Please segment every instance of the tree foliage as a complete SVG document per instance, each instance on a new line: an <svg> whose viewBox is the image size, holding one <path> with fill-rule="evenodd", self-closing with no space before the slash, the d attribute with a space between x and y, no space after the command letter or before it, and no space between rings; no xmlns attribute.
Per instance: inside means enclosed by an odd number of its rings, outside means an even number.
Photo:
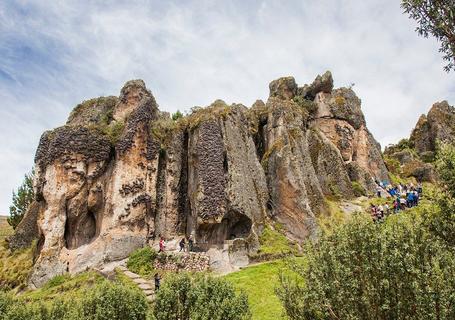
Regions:
<svg viewBox="0 0 455 320"><path fill-rule="evenodd" d="M96 285L81 298L75 297L71 299L66 299L63 297L56 298L49 302L39 301L32 302L23 300L18 297L14 297L10 294L0 292L0 319L5 320L96 320L147 320L148 304L144 295L137 288L136 290L120 284L104 282Z"/></svg>
<svg viewBox="0 0 455 320"><path fill-rule="evenodd" d="M307 245L308 259L305 264L295 263L291 267L296 276L281 276L281 285L277 292L284 306L289 319L446 319L455 319L455 255L441 242L434 238L416 214L402 215L389 217L384 224L374 224L369 217L357 216L345 225L338 228L333 234L324 236L318 241Z"/></svg>
<svg viewBox="0 0 455 320"><path fill-rule="evenodd" d="M10 225L15 229L22 219L26 212L28 207L32 202L34 198L33 182L34 176L34 170L24 176L24 180L17 190L17 192L13 191L12 196L12 205L10 206L9 213L10 214L7 220Z"/></svg>
<svg viewBox="0 0 455 320"><path fill-rule="evenodd" d="M178 109L177 112L173 113L172 116L172 120L175 121L183 117L183 115Z"/></svg>
<svg viewBox="0 0 455 320"><path fill-rule="evenodd" d="M418 25L416 31L422 36L427 37L432 34L441 44L439 51L443 54L443 59L448 62L444 68L447 72L451 70L455 70L455 4L453 0L402 0L401 5L405 13L409 14L409 17L417 21Z"/></svg>
<svg viewBox="0 0 455 320"><path fill-rule="evenodd" d="M157 293L154 311L154 315L157 320L224 320L245 320L251 318L247 297L242 293L236 294L235 290L231 284L224 279L203 276L197 277L192 277L187 274L180 274L165 280L166 281Z"/></svg>
<svg viewBox="0 0 455 320"><path fill-rule="evenodd" d="M437 158L435 163L440 182L441 193L439 193L438 208L429 214L428 221L431 231L446 242L451 247L455 248L455 146L450 144L442 144L438 146Z"/></svg>

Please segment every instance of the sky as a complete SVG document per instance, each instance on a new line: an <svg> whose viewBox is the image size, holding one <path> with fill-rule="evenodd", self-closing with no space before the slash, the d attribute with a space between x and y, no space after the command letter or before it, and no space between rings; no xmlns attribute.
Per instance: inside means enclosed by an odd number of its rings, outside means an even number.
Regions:
<svg viewBox="0 0 455 320"><path fill-rule="evenodd" d="M219 98L229 103L242 103L249 106L257 99L267 100L269 82L282 76L293 75L299 85L311 82L317 75L329 70L333 73L335 87L354 85L354 89L361 100L368 127L382 146L408 137L420 114L426 113L434 102L448 100L451 105L455 105L455 73L446 74L436 40L419 37L415 31L416 24L402 13L398 0L346 0L256 1L252 0L216 1L83 1L1 0L0 8L0 214L6 214L11 201L11 192L21 184L24 174L32 169L35 151L42 132L64 124L72 108L80 102L98 96L117 95L126 80L142 78L164 112L187 111L194 105L205 106Z"/></svg>

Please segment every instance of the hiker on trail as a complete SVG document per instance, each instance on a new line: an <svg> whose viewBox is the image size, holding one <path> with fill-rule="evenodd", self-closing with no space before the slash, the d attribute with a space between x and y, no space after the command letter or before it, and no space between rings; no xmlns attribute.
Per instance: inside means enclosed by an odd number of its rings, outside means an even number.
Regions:
<svg viewBox="0 0 455 320"><path fill-rule="evenodd" d="M189 252L192 252L193 251L193 247L194 243L193 236L191 233L188 240L188 248Z"/></svg>
<svg viewBox="0 0 455 320"><path fill-rule="evenodd" d="M423 189L422 185L419 181L418 187L417 185L417 190L419 197L422 195Z"/></svg>
<svg viewBox="0 0 455 320"><path fill-rule="evenodd" d="M185 238L182 238L180 242L179 243L180 248L179 252L184 251L185 251L185 245L186 243Z"/></svg>
<svg viewBox="0 0 455 320"><path fill-rule="evenodd" d="M155 273L154 278L155 288L155 292L159 290L160 286L160 279L161 281L159 274L160 273Z"/></svg>
<svg viewBox="0 0 455 320"><path fill-rule="evenodd" d="M381 190L382 192L381 187L378 187L377 190L377 197L379 197L380 199L381 195Z"/></svg>
<svg viewBox="0 0 455 320"><path fill-rule="evenodd" d="M165 248L165 242L163 237L160 237L159 246L159 252L164 252Z"/></svg>

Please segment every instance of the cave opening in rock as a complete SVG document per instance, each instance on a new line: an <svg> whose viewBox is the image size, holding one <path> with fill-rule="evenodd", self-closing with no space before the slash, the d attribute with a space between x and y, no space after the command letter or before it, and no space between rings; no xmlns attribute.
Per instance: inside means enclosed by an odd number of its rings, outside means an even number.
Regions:
<svg viewBox="0 0 455 320"><path fill-rule="evenodd" d="M96 236L96 221L95 214L89 210L85 214L72 218L68 216L65 225L64 237L65 241L65 247L68 249L74 249L86 244L90 243Z"/></svg>
<svg viewBox="0 0 455 320"><path fill-rule="evenodd" d="M249 236L252 228L252 220L245 215L231 210L229 213L225 215L220 223L209 223L200 225L197 234L197 239L198 243L209 246L212 245L218 245L222 244L227 240L232 240L238 238L245 238Z"/></svg>

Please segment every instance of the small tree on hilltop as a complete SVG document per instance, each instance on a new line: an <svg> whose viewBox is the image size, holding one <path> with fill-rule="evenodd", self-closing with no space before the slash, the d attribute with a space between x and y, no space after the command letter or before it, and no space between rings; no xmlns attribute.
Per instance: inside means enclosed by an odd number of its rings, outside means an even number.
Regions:
<svg viewBox="0 0 455 320"><path fill-rule="evenodd" d="M25 174L24 180L17 190L17 192L13 191L12 196L12 205L10 206L9 213L10 215L7 220L10 225L15 229L22 219L29 206L34 198L33 182L34 176L34 169L29 174Z"/></svg>
<svg viewBox="0 0 455 320"><path fill-rule="evenodd" d="M443 60L447 61L447 65L443 68L448 72L451 70L455 70L455 5L453 0L402 0L401 6L410 17L418 22L416 30L421 36L428 37L431 33L441 44L439 51L444 54Z"/></svg>

